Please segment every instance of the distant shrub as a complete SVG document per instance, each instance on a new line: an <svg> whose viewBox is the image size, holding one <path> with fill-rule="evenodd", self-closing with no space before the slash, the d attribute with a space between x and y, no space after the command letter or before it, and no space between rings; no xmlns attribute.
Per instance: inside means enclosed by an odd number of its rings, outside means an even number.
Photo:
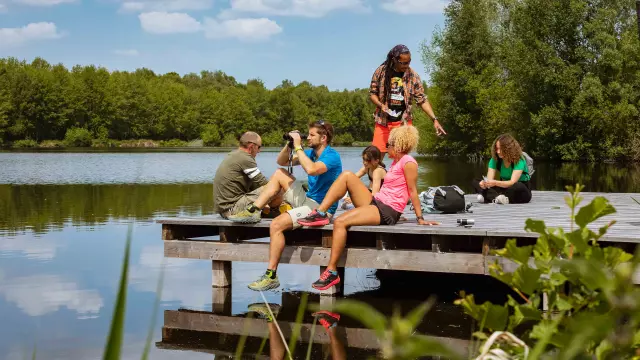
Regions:
<svg viewBox="0 0 640 360"><path fill-rule="evenodd" d="M98 148L119 147L120 143L120 141L112 139L99 138L97 139L93 139L91 145L91 147Z"/></svg>
<svg viewBox="0 0 640 360"><path fill-rule="evenodd" d="M284 146L285 142L282 137L284 132L280 131L274 130L262 136L262 141L263 145L268 146Z"/></svg>
<svg viewBox="0 0 640 360"><path fill-rule="evenodd" d="M176 139L172 139L170 140L162 141L161 140L159 145L162 147L186 147L188 146L188 142L182 140Z"/></svg>
<svg viewBox="0 0 640 360"><path fill-rule="evenodd" d="M92 136L89 130L82 128L73 127L73 128L68 129L65 135L64 144L69 147L87 147L91 146L92 142Z"/></svg>
<svg viewBox="0 0 640 360"><path fill-rule="evenodd" d="M44 140L46 141L42 141L39 145L40 148L59 148L64 147L64 145L62 141L56 140Z"/></svg>
<svg viewBox="0 0 640 360"><path fill-rule="evenodd" d="M139 147L144 148L159 147L158 143L153 141L153 140L144 139L140 139L138 140L125 140L121 141L119 147L126 148L134 148Z"/></svg>
<svg viewBox="0 0 640 360"><path fill-rule="evenodd" d="M236 134L227 134L224 138L220 143L220 146L225 147L229 147L238 146L238 138L234 135Z"/></svg>
<svg viewBox="0 0 640 360"><path fill-rule="evenodd" d="M12 143L12 147L15 148L34 148L38 147L38 143L34 140L30 139L27 139L23 140L19 140Z"/></svg>
<svg viewBox="0 0 640 360"><path fill-rule="evenodd" d="M217 126L211 124L203 126L203 129L201 133L201 136L204 146L216 146L220 145L221 137Z"/></svg>
<svg viewBox="0 0 640 360"><path fill-rule="evenodd" d="M353 144L354 140L353 136L349 133L345 133L343 134L339 134L335 136L332 142L335 145L351 146Z"/></svg>

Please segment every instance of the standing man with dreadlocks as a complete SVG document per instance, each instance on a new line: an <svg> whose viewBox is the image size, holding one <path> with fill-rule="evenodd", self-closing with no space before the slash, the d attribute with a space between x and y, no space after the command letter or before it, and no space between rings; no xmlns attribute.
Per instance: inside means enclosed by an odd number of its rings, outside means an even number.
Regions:
<svg viewBox="0 0 640 360"><path fill-rule="evenodd" d="M433 121L434 127L438 136L446 134L434 113L425 93L420 76L410 67L411 57L410 50L404 45L397 45L387 53L386 61L377 68L373 75L370 86L370 99L377 107L374 114L375 122L374 136L372 144L379 148L383 155L387 153L387 143L391 130L404 124L412 125L412 104L414 100Z"/></svg>

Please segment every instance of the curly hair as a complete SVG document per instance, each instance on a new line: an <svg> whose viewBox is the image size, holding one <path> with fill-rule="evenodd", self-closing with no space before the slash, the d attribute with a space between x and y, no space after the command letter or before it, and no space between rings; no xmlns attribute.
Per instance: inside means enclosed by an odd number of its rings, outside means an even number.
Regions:
<svg viewBox="0 0 640 360"><path fill-rule="evenodd" d="M502 134L497 137L493 143L491 150L491 155L494 160L498 162L498 156L496 152L496 146L497 142L501 142L500 143L502 158L504 161L513 165L513 164L517 163L522 155L522 149L519 143L514 137L509 134Z"/></svg>
<svg viewBox="0 0 640 360"><path fill-rule="evenodd" d="M401 153L407 154L414 150L417 147L419 139L419 133L417 128L411 125L404 125L393 129L390 133L388 142L394 146L396 152Z"/></svg>

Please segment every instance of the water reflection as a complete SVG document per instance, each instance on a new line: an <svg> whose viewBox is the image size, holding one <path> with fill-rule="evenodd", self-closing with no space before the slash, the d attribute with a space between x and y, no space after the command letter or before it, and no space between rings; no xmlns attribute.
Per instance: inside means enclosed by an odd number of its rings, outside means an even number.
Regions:
<svg viewBox="0 0 640 360"><path fill-rule="evenodd" d="M381 345L374 332L353 319L328 310L322 310L315 312L305 311L298 330L295 321L300 304L301 293L283 293L280 301L267 303L261 302L249 305L245 312L233 315L220 310L206 311L196 311L185 309L165 311L162 335L162 340L156 343L156 348L168 350L185 350L215 354L217 358L231 358L235 353L239 343L244 341L243 358L286 359L291 352L293 359L304 359L309 351L312 359L354 359L378 357ZM447 333L433 332L433 321L427 316L417 331L464 354L468 351L470 343L467 331L471 330L471 320L456 309L452 309L446 305L438 305L440 311L449 312L449 322L462 328L464 332L454 330ZM391 306L398 306L398 300L385 297L373 291L358 294L357 298L388 314ZM329 308L336 299L311 294L308 299L310 303L325 308ZM295 333L298 340L292 347L290 341ZM417 305L418 301L407 299L410 303Z"/></svg>

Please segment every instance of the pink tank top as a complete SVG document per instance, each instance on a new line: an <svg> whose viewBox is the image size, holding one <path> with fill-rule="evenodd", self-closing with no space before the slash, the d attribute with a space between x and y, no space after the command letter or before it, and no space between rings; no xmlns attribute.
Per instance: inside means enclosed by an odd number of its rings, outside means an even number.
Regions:
<svg viewBox="0 0 640 360"><path fill-rule="evenodd" d="M409 192L404 174L404 166L409 162L417 163L415 159L409 155L404 155L400 160L391 164L384 179L384 184L378 193L374 194L375 199L389 206L398 212L402 213L406 207L409 196Z"/></svg>

